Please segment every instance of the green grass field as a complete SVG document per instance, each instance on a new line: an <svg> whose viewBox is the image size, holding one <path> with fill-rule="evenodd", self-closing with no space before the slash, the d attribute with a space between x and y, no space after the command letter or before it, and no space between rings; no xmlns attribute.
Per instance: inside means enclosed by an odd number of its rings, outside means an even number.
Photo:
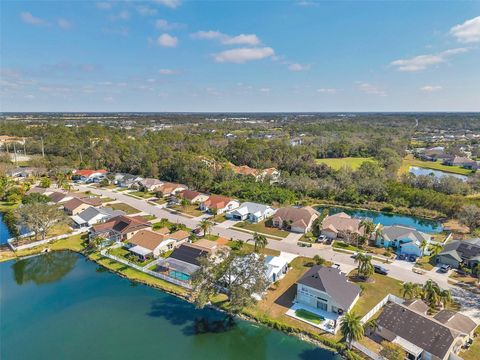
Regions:
<svg viewBox="0 0 480 360"><path fill-rule="evenodd" d="M467 169L457 166L450 166L444 165L439 161L433 162L435 161L425 161L414 158L412 155L409 155L404 158L401 166L399 172L400 175L406 173L408 173L411 166L441 171L455 174L464 175L469 175L472 173L471 170Z"/></svg>
<svg viewBox="0 0 480 360"><path fill-rule="evenodd" d="M350 168L354 170L358 169L361 165L363 163L367 161L376 162L376 160L372 158L358 157L359 158L349 157L344 158L334 158L316 159L316 164L324 164L336 170L343 168L341 167L346 167Z"/></svg>
<svg viewBox="0 0 480 360"><path fill-rule="evenodd" d="M107 206L115 210L119 210L123 211L127 214L132 214L140 212L140 210L136 209L129 205L124 203L112 203L114 204L110 204Z"/></svg>
<svg viewBox="0 0 480 360"><path fill-rule="evenodd" d="M256 232L279 237L284 238L289 234L288 232L277 228L269 227L265 226L265 221L264 221L257 223L251 223L244 221L245 222L240 222L235 224L234 226L240 228Z"/></svg>

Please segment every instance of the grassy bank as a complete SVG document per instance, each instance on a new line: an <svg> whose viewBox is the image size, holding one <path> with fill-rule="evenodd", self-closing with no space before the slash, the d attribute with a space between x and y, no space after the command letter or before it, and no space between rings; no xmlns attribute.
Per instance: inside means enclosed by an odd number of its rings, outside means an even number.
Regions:
<svg viewBox="0 0 480 360"><path fill-rule="evenodd" d="M403 159L402 164L399 171L399 175L403 174L408 173L411 166L441 171L454 174L463 175L469 175L473 172L471 170L463 168L459 166L450 166L444 165L439 161L425 161L414 158L413 155L408 155Z"/></svg>

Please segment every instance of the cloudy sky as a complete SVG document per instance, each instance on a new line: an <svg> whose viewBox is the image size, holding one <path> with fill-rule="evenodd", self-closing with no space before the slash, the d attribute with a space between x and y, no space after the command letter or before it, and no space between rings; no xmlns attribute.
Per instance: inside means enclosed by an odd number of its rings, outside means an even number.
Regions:
<svg viewBox="0 0 480 360"><path fill-rule="evenodd" d="M152 1L30 1L3 1L0 7L0 111L306 111L480 111L480 1L400 1L338 2L288 1L207 1L156 0Z"/></svg>

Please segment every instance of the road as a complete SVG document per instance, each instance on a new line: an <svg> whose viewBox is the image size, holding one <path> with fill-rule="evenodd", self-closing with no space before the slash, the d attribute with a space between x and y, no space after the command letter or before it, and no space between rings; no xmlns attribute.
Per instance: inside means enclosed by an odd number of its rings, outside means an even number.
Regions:
<svg viewBox="0 0 480 360"><path fill-rule="evenodd" d="M480 296L475 295L449 283L447 274L438 273L436 269L420 274L412 272L413 264L405 261L396 260L388 264L374 260L371 262L380 265L389 270L389 276L404 282L411 282L423 284L429 279L438 283L441 288L450 289L455 299L460 302L465 309L465 313L476 318L480 323ZM340 265L343 272L348 273L356 267L354 260L351 255L334 251L329 246L311 247L299 247L296 242L301 235L295 234L291 234L286 238L281 240L269 238L267 248L275 250L312 258L316 255ZM78 190L83 191L90 191L94 194L111 198L127 204L145 213L153 215L159 218L165 218L174 223L181 223L192 229L197 228L200 222L202 217L195 218L191 218L176 214L158 206L151 205L143 199L137 199L120 192L115 192L110 189L103 189L82 185L77 185ZM230 228L225 228L225 224L217 224L212 229L211 233L229 239L245 241L252 241L252 234L243 232Z"/></svg>

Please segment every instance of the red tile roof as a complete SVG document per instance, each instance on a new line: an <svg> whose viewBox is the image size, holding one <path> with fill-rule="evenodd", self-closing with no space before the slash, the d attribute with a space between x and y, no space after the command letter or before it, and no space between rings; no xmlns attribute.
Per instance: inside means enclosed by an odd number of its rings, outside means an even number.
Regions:
<svg viewBox="0 0 480 360"><path fill-rule="evenodd" d="M88 177L92 175L94 173L106 173L107 171L103 169L95 170L87 169L83 169L81 170L76 170L74 173L74 175L84 176Z"/></svg>

